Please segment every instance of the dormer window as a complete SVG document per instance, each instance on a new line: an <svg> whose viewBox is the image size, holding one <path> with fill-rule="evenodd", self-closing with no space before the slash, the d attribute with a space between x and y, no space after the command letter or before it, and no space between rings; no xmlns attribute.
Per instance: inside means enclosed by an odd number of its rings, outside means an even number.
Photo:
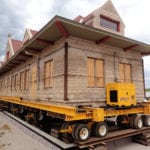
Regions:
<svg viewBox="0 0 150 150"><path fill-rule="evenodd" d="M120 22L113 20L104 16L100 16L100 24L101 26L118 32L120 31Z"/></svg>

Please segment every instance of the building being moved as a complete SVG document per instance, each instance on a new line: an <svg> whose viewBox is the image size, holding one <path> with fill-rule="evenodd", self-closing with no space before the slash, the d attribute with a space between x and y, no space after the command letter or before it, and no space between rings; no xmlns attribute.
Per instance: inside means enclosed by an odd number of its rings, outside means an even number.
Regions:
<svg viewBox="0 0 150 150"><path fill-rule="evenodd" d="M150 48L147 44L125 37L124 32L125 25L111 1L107 1L105 4L88 15L84 17L79 15L73 21L59 16L56 16L39 31L35 31L27 29L24 36L23 42L14 40L9 37L6 52L5 60L0 69L0 95L5 96L3 95L21 97L26 100L32 101L40 101L46 103L52 103L60 105L63 104L77 106L77 105L100 106L105 105L106 100L105 87L109 82L133 82L136 86L136 94L138 102L144 101L144 86L143 63L142 56L150 53Z"/></svg>

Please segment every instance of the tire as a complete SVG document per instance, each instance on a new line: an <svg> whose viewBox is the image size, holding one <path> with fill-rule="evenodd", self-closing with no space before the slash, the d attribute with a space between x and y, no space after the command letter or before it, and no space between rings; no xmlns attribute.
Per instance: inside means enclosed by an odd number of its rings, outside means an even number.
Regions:
<svg viewBox="0 0 150 150"><path fill-rule="evenodd" d="M39 122L43 120L44 119L44 115L40 110L39 112L36 112L34 113L34 117L35 121L39 121Z"/></svg>
<svg viewBox="0 0 150 150"><path fill-rule="evenodd" d="M75 139L75 133L76 129L79 125L79 123L78 123L76 124L75 124L72 130L72 138Z"/></svg>
<svg viewBox="0 0 150 150"><path fill-rule="evenodd" d="M105 137L107 135L108 131L108 127L106 123L104 122L98 122L100 123L95 123L94 127L95 125L94 134L95 132L95 136L100 137Z"/></svg>
<svg viewBox="0 0 150 150"><path fill-rule="evenodd" d="M143 126L143 120L141 116L138 116L134 118L133 123L133 128L137 129L141 129Z"/></svg>
<svg viewBox="0 0 150 150"><path fill-rule="evenodd" d="M85 141L89 138L90 134L90 130L88 129L87 125L83 124L80 124L76 126L76 130L74 132L74 136L75 140L80 141Z"/></svg>
<svg viewBox="0 0 150 150"><path fill-rule="evenodd" d="M149 127L150 127L150 116L148 115L144 115L142 116L143 118L143 122L144 126Z"/></svg>
<svg viewBox="0 0 150 150"><path fill-rule="evenodd" d="M68 129L69 125L71 125L71 122L63 122L61 128L61 130L65 130ZM67 139L71 140L73 139L69 139L70 135L69 133L65 132L66 133L62 133L63 137Z"/></svg>
<svg viewBox="0 0 150 150"><path fill-rule="evenodd" d="M122 127L123 127L123 123L122 122L126 116L127 115L120 115L116 117L118 118L116 120L117 126Z"/></svg>
<svg viewBox="0 0 150 150"><path fill-rule="evenodd" d="M20 106L18 109L18 113L21 114L23 114L25 110L24 111L24 107Z"/></svg>
<svg viewBox="0 0 150 150"><path fill-rule="evenodd" d="M131 119L130 118L129 126L130 128L134 128L134 121L137 116L137 114L130 115Z"/></svg>

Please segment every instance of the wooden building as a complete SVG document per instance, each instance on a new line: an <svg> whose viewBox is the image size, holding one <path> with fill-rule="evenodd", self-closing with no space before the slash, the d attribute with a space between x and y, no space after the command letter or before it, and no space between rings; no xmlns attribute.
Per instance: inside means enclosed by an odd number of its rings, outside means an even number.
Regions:
<svg viewBox="0 0 150 150"><path fill-rule="evenodd" d="M136 95L139 102L143 101L144 97L144 86L143 63L142 56L147 54L150 52L150 48L147 44L128 38L124 36L124 24L117 11L111 1L107 1L103 6L97 9L85 17L77 16L73 21L59 16L56 16L39 31L32 32L28 29L26 30L22 44L13 54L7 56L12 50L9 41L8 46L6 53L7 58L0 69L0 96L6 96L21 97L25 100L35 101L47 103L52 103L60 105L90 105L98 107L105 104L106 99L105 88L108 82L133 82L136 86Z"/></svg>

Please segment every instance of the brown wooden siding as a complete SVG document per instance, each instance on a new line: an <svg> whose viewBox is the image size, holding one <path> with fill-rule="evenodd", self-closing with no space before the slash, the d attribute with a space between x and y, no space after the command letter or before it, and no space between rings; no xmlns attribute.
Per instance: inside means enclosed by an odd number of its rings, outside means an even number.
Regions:
<svg viewBox="0 0 150 150"><path fill-rule="evenodd" d="M38 80L38 71L37 58L35 57L30 58L24 63L11 70L11 71L0 77L0 95L15 96L19 96L25 99L34 100L40 100L44 102L49 102L57 104L75 105L75 106L83 104L96 106L105 105L106 96L105 93L105 87L107 83L114 82L116 77L118 82L120 78L120 70L119 64L130 64L132 67L127 66L125 70L127 78L127 80L131 80L131 78L127 75L131 72L132 82L136 84L136 94L138 102L142 101L144 97L144 91L142 63L142 59L140 54L130 51L125 52L121 49L116 47L112 47L104 44L97 45L93 42L76 38L71 36L67 39L62 39L56 42L53 46L49 46L40 53L39 62L40 74ZM64 44L67 40L69 46L68 49L68 100L66 103L64 100ZM52 88L45 88L44 84L45 80L44 69L45 63L50 61L53 60L52 67L52 72L48 71L49 76L51 73L52 83ZM12 75L14 75L14 91L9 90L11 85L10 80L7 84L7 78L11 78ZM115 64L114 63L114 52L116 53ZM91 86L95 86L95 88L89 88L89 84ZM29 69L29 74L24 72ZM39 88L36 87L39 83Z"/></svg>

